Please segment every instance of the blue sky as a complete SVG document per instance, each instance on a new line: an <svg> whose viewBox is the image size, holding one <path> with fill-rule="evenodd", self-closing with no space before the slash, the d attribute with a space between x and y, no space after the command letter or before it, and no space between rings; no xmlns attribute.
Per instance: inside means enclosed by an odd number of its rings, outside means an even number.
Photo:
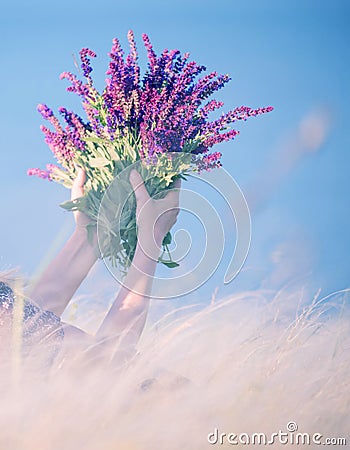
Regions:
<svg viewBox="0 0 350 450"><path fill-rule="evenodd" d="M68 192L59 186L25 176L28 167L44 166L51 158L39 128L41 119L36 111L36 103L45 102L55 109L62 105L78 110L78 101L65 91L66 83L58 78L63 70L74 71L73 54L77 54L81 47L90 47L98 53L93 72L97 87L102 87L112 38L117 35L126 46L126 32L132 28L141 48L141 32L148 32L156 49L173 48L191 52L192 57L212 70L231 74L233 79L219 97L224 100L227 109L243 104L258 107L272 104L276 109L272 114L251 120L240 127L242 133L235 141L222 146L223 164L253 201L255 191L261 193L273 179L272 187L252 212L253 228L252 245L246 266L254 274L245 281L244 274L232 289L245 283L254 287L263 282L272 286L284 277L282 268L296 277L311 273L308 282L327 291L349 287L350 212L349 207L350 188L348 172L350 165L348 121L349 89L349 60L348 56L350 7L347 1L257 0L209 2L201 1L101 1L97 3L63 1L52 3L37 1L27 3L15 1L2 6L0 25L2 38L0 44L2 68L0 75L2 90L1 127L1 167L0 190L2 197L0 267L20 266L25 274L33 273L55 240L59 242L72 225L72 219L56 205L67 198ZM316 122L316 140L320 122L329 128L315 150L310 152L300 144L300 124ZM211 286L219 283L220 271ZM295 163L289 163L288 158L294 154Z"/></svg>

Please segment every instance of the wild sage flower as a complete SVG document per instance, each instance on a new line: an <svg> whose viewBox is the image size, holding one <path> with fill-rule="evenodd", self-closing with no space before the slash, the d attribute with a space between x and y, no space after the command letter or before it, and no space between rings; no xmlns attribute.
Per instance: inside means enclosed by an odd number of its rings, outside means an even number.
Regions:
<svg viewBox="0 0 350 450"><path fill-rule="evenodd" d="M182 54L179 50L164 50L160 55L156 54L148 36L144 33L142 37L148 58L148 68L142 76L134 35L130 29L128 36L130 50L126 57L118 39L113 39L105 88L100 94L93 86L91 60L97 56L91 49L83 48L80 53L83 82L70 72L63 72L60 77L71 82L67 90L80 96L87 118L85 122L76 114L62 107L59 111L65 122L64 127L48 106L40 104L37 109L52 128L41 126L46 141L60 165L50 167L45 171L38 169L29 169L28 174L63 183L66 187L70 187L76 175L77 167L84 167L87 175L86 192L86 202L68 202L63 206L70 211L79 208L92 218L92 225L96 223L101 198L115 176L124 168L138 160L159 165L163 155L173 153L190 156L180 168L161 170L157 167L155 181L147 184L151 194L167 188L177 177L182 177L190 171L210 170L221 166L221 152L209 152L214 145L234 139L240 132L230 127L234 122L273 111L271 106L255 109L245 106L238 107L213 120L209 120L209 114L223 107L223 103L209 97L230 82L229 74L220 75L215 72L203 75L207 68L189 60L189 53ZM121 230L119 243L111 238L108 245L113 248L102 250L115 262L127 268L132 258L136 243L136 228L129 227ZM135 221L135 204L129 211L130 221Z"/></svg>

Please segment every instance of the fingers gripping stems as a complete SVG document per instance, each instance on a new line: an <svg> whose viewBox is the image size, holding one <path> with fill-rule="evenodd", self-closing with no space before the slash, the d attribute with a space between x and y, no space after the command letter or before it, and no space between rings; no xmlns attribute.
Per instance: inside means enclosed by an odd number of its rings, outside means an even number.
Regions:
<svg viewBox="0 0 350 450"><path fill-rule="evenodd" d="M169 255L172 260L180 263L180 267L171 270L161 269L153 279L152 297L162 299L173 298L191 292L210 279L222 261L228 261L223 257L231 248L232 235L235 237L235 243L223 281L228 284L239 272L243 265L249 250L251 227L249 209L243 194L239 187L230 174L223 169L199 174L191 174L192 179L200 184L200 191L212 191L224 201L229 211L224 217L209 193L202 194L196 191L192 184L183 183L182 188L179 178L171 185L171 189L151 195L149 187L152 183L152 179L145 176L139 161L119 174L113 182L112 190L124 189L123 194L118 197L125 199L124 203L114 215L119 224L125 225L121 211L129 205L127 198L134 197L136 214L135 220L137 228L137 243L145 254L154 259L158 259L162 242L164 251L161 257ZM175 232L172 243L168 233L176 222L180 209L184 217L189 214L199 225L187 229L183 220L181 221L182 229ZM106 265L114 277L123 285L124 281L122 273L105 259ZM102 199L98 224L102 221L109 202ZM102 226L98 241L103 241ZM129 290L134 290L134 286L128 286ZM203 231L198 233L198 227ZM171 268L177 264L170 264Z"/></svg>

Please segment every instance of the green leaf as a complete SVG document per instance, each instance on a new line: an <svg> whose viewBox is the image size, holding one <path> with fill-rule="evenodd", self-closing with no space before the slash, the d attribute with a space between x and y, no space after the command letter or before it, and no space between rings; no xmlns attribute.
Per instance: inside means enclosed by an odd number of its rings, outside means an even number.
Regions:
<svg viewBox="0 0 350 450"><path fill-rule="evenodd" d="M72 201L66 201L62 203L59 206L68 211L72 211L77 209L76 204Z"/></svg>
<svg viewBox="0 0 350 450"><path fill-rule="evenodd" d="M159 262L163 264L169 268L175 268L179 266L179 264L173 261L169 261L159 260Z"/></svg>
<svg viewBox="0 0 350 450"><path fill-rule="evenodd" d="M89 165L94 168L101 168L106 166L111 163L106 158L102 157L98 157L94 158L90 158L89 161Z"/></svg>
<svg viewBox="0 0 350 450"><path fill-rule="evenodd" d="M89 136L85 136L82 140L86 142L98 143L102 143L102 145L105 141L103 139L95 137Z"/></svg>
<svg viewBox="0 0 350 450"><path fill-rule="evenodd" d="M88 238L88 242L91 244L93 244L94 240L94 238L96 230L96 223L94 222L90 222L90 223L86 225L87 234Z"/></svg>
<svg viewBox="0 0 350 450"><path fill-rule="evenodd" d="M165 236L162 243L163 246L169 245L172 241L172 236L170 232L168 232Z"/></svg>

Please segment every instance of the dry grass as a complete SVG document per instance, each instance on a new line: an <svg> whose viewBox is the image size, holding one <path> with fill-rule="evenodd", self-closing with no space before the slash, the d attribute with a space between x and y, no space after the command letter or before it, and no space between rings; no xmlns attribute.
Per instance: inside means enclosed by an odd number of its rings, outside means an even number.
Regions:
<svg viewBox="0 0 350 450"><path fill-rule="evenodd" d="M221 431L229 433L276 432L292 420L298 423L300 432L317 432L330 437L337 436L349 438L350 329L349 308L346 304L347 292L341 292L323 300L316 296L308 306L299 307L295 300L299 295L256 291L238 294L230 298L212 301L209 306L200 308L185 307L165 316L159 321L149 325L140 342L138 353L124 369L113 370L98 362L72 367L65 364L55 367L49 375L28 370L19 382L11 379L1 385L0 450L71 450L75 449L94 450L169 450L176 449L201 450L214 447L207 443L207 435L217 427ZM291 315L291 301L294 305L294 319Z"/></svg>

